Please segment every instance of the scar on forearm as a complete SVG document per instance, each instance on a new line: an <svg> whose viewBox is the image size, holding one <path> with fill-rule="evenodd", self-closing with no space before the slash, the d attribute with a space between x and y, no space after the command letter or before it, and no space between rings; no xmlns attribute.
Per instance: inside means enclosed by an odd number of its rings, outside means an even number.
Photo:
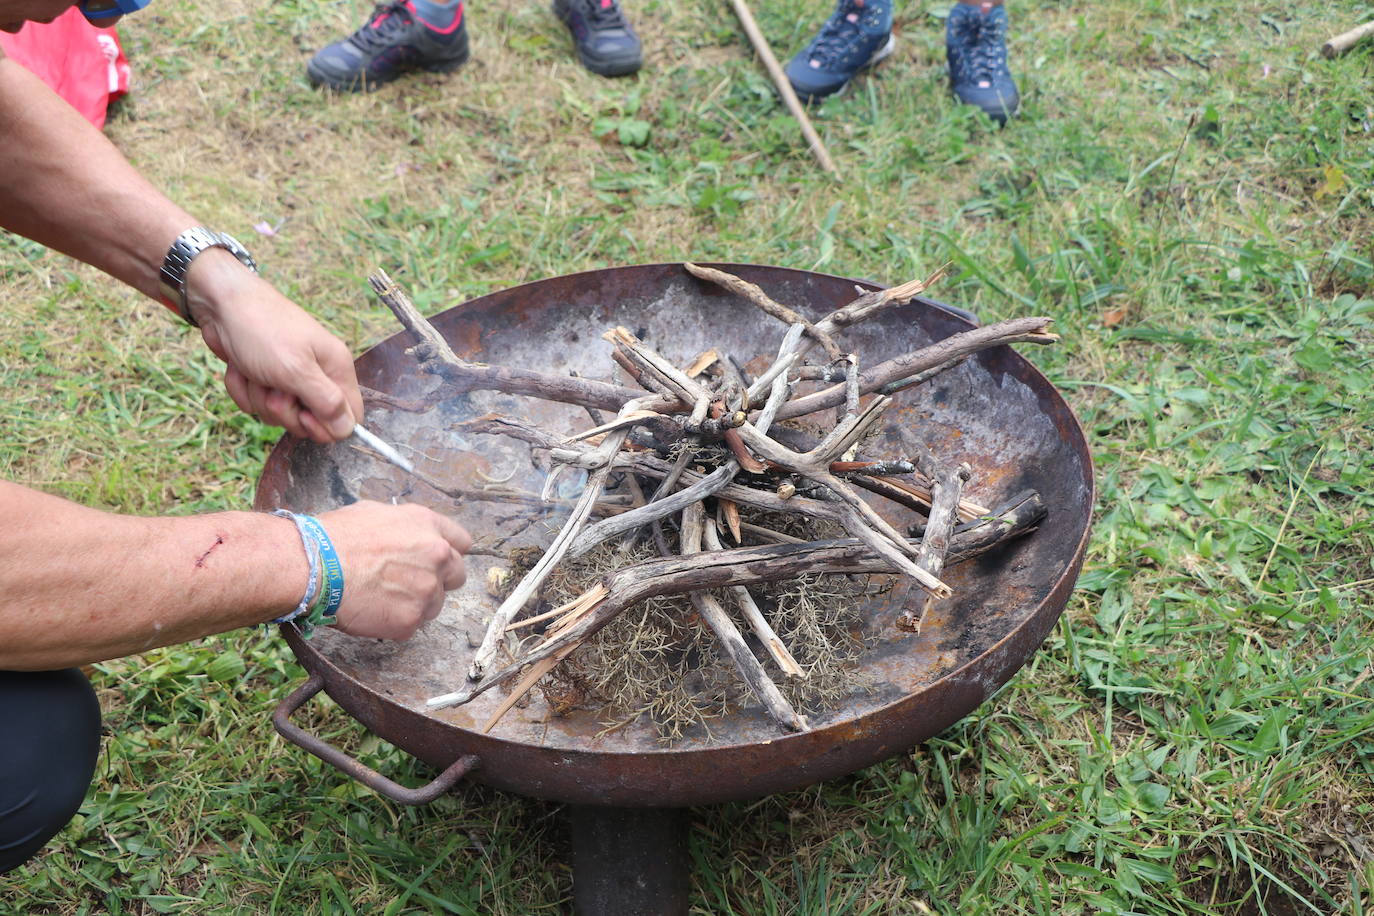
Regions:
<svg viewBox="0 0 1374 916"><path fill-rule="evenodd" d="M206 560L213 551L225 541L224 536L217 536L215 542L195 561L195 568L203 568Z"/></svg>

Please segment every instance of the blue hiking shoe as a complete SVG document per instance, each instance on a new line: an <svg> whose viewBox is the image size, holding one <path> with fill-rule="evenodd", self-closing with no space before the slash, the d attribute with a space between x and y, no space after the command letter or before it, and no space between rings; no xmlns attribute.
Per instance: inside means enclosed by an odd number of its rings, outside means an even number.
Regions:
<svg viewBox="0 0 1374 916"><path fill-rule="evenodd" d="M964 103L979 107L993 120L1003 125L1019 106L1019 92L1008 67L1005 39L1007 28L1007 15L1003 6L993 6L985 13L977 7L958 2L950 12L947 21L947 57L953 93Z"/></svg>
<svg viewBox="0 0 1374 916"><path fill-rule="evenodd" d="M603 76L613 77L634 74L642 65L642 48L640 40L624 16L615 0L554 0L552 7L554 14L565 23L571 33L579 59L588 70Z"/></svg>
<svg viewBox="0 0 1374 916"><path fill-rule="evenodd" d="M330 45L317 52L308 64L307 75L313 86L325 86L342 91L370 91L412 71L449 72L461 66L469 58L469 42L461 3L451 24L442 29L430 25L421 18L411 0L395 0L377 6L367 22L348 38Z"/></svg>
<svg viewBox="0 0 1374 916"><path fill-rule="evenodd" d="M818 101L843 89L858 72L877 63L892 53L895 44L891 31L891 7L887 0L839 0L836 10L807 47L791 59L784 72L802 102Z"/></svg>

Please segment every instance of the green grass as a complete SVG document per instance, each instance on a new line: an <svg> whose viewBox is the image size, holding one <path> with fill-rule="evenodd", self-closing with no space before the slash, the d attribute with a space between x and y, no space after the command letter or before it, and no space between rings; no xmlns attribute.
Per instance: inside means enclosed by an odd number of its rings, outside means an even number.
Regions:
<svg viewBox="0 0 1374 916"><path fill-rule="evenodd" d="M772 263L900 283L951 259L958 271L936 293L984 318L1052 314L1064 344L1028 354L1064 391L1091 435L1101 502L1081 586L1045 646L996 698L928 744L830 785L693 813L694 911L715 914L1367 913L1374 909L1374 601L1374 99L1371 45L1330 63L1314 54L1319 41L1374 14L1370 3L1014 2L1011 58L1026 97L1022 116L1004 131L951 101L943 84L942 2L898 10L899 53L815 116L845 181L822 179L724 6L697 1L631 3L650 57L641 77L604 82L577 68L560 27L540 4L471 6L474 61L451 78L424 77L367 97L324 98L303 82L308 53L358 23L360 4L230 2L213 8L164 0L123 27L139 83L107 133L153 178L204 220L248 239L269 275L360 349L393 332L389 315L369 298L363 278L378 265L403 278L426 311L526 280L600 266L693 258ZM100 666L96 676L110 732L88 803L41 861L0 882L0 913L560 913L570 894L558 808L471 787L420 810L393 807L271 734L271 708L304 675L272 635L239 633ZM0 240L0 475L93 504L137 514L247 506L273 431L235 413L216 381L215 361L158 309L92 271L12 237ZM306 715L310 727L412 785L430 774L323 702ZM822 0L787 0L755 10L781 57L802 44L829 8ZM252 233L260 219L282 227L273 238Z"/></svg>

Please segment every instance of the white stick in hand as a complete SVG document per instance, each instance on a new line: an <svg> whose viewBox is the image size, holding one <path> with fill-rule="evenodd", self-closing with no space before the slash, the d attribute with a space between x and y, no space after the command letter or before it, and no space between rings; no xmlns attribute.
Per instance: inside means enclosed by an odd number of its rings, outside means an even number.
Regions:
<svg viewBox="0 0 1374 916"><path fill-rule="evenodd" d="M409 473L414 473L414 466L390 445L376 436L360 424L356 424L353 430L353 435L398 467Z"/></svg>

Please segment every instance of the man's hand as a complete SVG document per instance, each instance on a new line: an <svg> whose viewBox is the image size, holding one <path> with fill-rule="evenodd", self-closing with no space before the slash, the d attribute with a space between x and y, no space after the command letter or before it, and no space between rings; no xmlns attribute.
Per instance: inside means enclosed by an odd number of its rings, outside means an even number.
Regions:
<svg viewBox="0 0 1374 916"><path fill-rule="evenodd" d="M467 578L463 556L473 543L465 529L442 515L416 505L394 506L365 501L318 516L339 555L345 577L344 598L337 615L337 629L354 636L403 640L411 637L421 624L439 615L447 591L460 587Z"/></svg>
<svg viewBox="0 0 1374 916"><path fill-rule="evenodd" d="M347 438L364 411L349 349L313 318L243 266L230 253L212 248L195 259L188 274L192 313L201 326L206 345L226 363L225 386L238 407L272 425L281 426L294 435L324 443Z"/></svg>

